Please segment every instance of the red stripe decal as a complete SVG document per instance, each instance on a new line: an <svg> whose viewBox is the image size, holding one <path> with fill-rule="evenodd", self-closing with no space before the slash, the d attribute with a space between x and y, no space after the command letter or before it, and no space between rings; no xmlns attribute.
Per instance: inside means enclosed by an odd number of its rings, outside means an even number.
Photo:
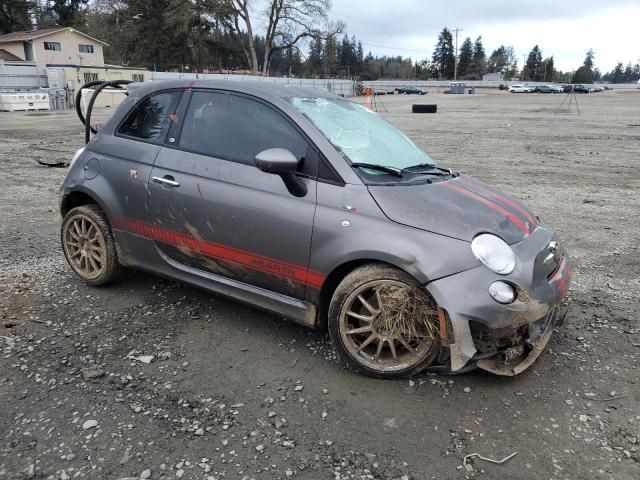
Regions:
<svg viewBox="0 0 640 480"><path fill-rule="evenodd" d="M115 219L114 224L117 228L179 248L186 248L197 252L207 257L233 263L242 267L283 278L318 289L322 287L325 278L322 273L313 271L301 266L287 262L257 255L253 253L200 239L193 236L136 220L126 219Z"/></svg>
<svg viewBox="0 0 640 480"><path fill-rule="evenodd" d="M462 178L461 180L466 186L471 187L478 191L499 201L516 210L525 217L533 229L537 225L537 221L530 212L529 212L520 205L498 192L493 191L486 188L474 181L468 178Z"/></svg>
<svg viewBox="0 0 640 480"><path fill-rule="evenodd" d="M475 200L504 215L525 235L529 235L529 230L522 220L514 214L491 201L472 192L450 183L456 180L451 180L451 181L439 183L444 187L458 192Z"/></svg>

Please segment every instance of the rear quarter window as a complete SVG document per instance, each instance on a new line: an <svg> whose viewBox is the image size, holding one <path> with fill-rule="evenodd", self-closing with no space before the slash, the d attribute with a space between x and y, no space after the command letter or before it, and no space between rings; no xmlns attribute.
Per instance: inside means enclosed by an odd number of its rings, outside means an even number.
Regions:
<svg viewBox="0 0 640 480"><path fill-rule="evenodd" d="M169 127L171 114L175 113L182 92L175 91L173 92L159 93L146 98L136 105L135 107L128 115L117 131L119 135L156 143L163 142Z"/></svg>

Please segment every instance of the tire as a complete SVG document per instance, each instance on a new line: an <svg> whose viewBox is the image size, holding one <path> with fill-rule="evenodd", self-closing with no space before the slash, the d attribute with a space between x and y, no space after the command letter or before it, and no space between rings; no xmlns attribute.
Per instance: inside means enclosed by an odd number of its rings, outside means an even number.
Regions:
<svg viewBox="0 0 640 480"><path fill-rule="evenodd" d="M118 260L115 240L107 218L103 211L95 203L74 208L65 215L61 227L61 244L67 262L73 271L89 285L98 286L107 284L113 281L120 275L122 268Z"/></svg>
<svg viewBox="0 0 640 480"><path fill-rule="evenodd" d="M437 104L413 104L412 109L412 113L436 113L437 111Z"/></svg>
<svg viewBox="0 0 640 480"><path fill-rule="evenodd" d="M410 275L393 267L379 264L368 264L354 270L341 281L333 295L328 310L328 330L334 345L345 362L358 373L377 378L389 379L415 375L432 364L438 356L440 348L436 303ZM395 321L393 313L407 304L417 307L409 312L408 318L424 319L422 323L410 321L411 333L407 334ZM412 303L406 299L415 299Z"/></svg>

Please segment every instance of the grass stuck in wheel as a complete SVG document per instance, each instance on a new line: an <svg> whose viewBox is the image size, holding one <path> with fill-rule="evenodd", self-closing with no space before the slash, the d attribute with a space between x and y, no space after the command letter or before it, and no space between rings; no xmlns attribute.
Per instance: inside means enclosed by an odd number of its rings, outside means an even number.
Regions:
<svg viewBox="0 0 640 480"><path fill-rule="evenodd" d="M428 296L417 288L412 286L401 287L396 285L381 285L376 290L376 294L383 298L384 306L382 310L371 323L375 330L384 332L393 338L403 338L410 342L427 338L434 338L438 336L438 319L436 307Z"/></svg>

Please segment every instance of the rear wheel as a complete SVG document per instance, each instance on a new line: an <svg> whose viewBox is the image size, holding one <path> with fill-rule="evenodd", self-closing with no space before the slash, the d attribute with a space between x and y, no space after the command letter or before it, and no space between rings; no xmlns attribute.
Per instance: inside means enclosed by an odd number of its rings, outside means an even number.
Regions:
<svg viewBox="0 0 640 480"><path fill-rule="evenodd" d="M114 238L106 216L102 210L96 205L91 204L74 208L67 213L63 220L61 230L61 239L65 258L74 272L90 285L102 285L110 282L117 277L121 269L118 259Z"/></svg>
<svg viewBox="0 0 640 480"><path fill-rule="evenodd" d="M416 374L433 363L437 356L440 348L437 308L434 300L406 273L391 267L373 264L358 268L345 277L336 289L329 308L329 332L334 344L347 363L360 373L380 378L395 378Z"/></svg>

